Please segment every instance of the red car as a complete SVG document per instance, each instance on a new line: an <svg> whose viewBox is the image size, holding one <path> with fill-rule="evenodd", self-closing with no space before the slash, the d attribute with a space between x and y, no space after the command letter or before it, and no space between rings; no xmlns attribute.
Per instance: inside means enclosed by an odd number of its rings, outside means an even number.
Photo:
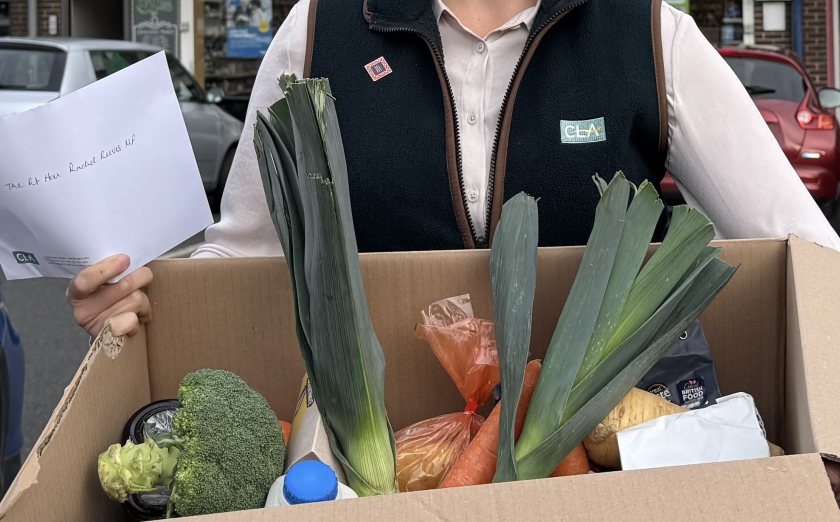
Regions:
<svg viewBox="0 0 840 522"><path fill-rule="evenodd" d="M740 47L719 49L720 53L732 68L746 88L795 170L817 202L828 216L834 215L840 194L840 130L833 110L840 106L840 91L833 89L823 89L818 92L801 64L792 54L761 48ZM668 173L660 185L667 201L676 202L682 199L672 177Z"/></svg>

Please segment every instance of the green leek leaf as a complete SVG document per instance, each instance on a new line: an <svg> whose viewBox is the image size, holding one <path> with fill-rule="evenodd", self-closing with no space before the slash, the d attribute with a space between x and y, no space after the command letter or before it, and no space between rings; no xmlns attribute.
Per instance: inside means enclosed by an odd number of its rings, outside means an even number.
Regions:
<svg viewBox="0 0 840 522"><path fill-rule="evenodd" d="M601 306L596 326L578 375L586 375L604 356L604 352L609 348L607 344L618 323L620 315L629 296L633 282L643 263L660 216L664 207L654 186L646 180L636 192L629 207L618 248L616 259Z"/></svg>
<svg viewBox="0 0 840 522"><path fill-rule="evenodd" d="M527 362L531 337L532 315L536 283L538 232L537 201L521 192L504 204L501 218L494 237L490 265L497 352L502 363L501 385L502 389L499 442L496 473L494 482L511 481L516 479L514 451L515 423L519 397L522 391L525 367Z"/></svg>
<svg viewBox="0 0 840 522"><path fill-rule="evenodd" d="M596 211L595 223L579 268L547 353L521 436L515 447L515 471L517 479L546 477L560 462L648 370L665 349L703 309L728 281L735 269L715 257L721 250L708 245L714 235L714 228L707 218L693 208L679 207L675 210L666 239L642 267L650 241L663 207L652 185L645 183L637 190L618 172L604 191L603 181L596 177L596 184L603 195ZM628 207L629 188L633 188L633 198Z"/></svg>
<svg viewBox="0 0 840 522"><path fill-rule="evenodd" d="M673 342L705 308L735 273L735 269L716 258L704 267L691 284L682 302L673 310L660 335L629 364L625 367L564 423L541 442L538 446L518 460L517 467L519 480L547 477L561 460L589 433L650 369Z"/></svg>
<svg viewBox="0 0 840 522"><path fill-rule="evenodd" d="M269 108L269 116L258 115L255 130L255 148L269 208L285 253L293 287L299 344L314 395L326 427L333 452L342 465L349 485L361 496L396 492L395 450L393 432L387 418L384 401L384 354L373 329L363 288L351 211L344 151L332 97L327 80L285 77L281 83L285 88L285 98Z"/></svg>
<svg viewBox="0 0 840 522"><path fill-rule="evenodd" d="M574 379L583 360L596 323L618 249L618 245L624 225L632 185L621 174L617 174L598 203L593 230L591 234L579 269L551 340L515 451L517 460L532 450L559 425Z"/></svg>

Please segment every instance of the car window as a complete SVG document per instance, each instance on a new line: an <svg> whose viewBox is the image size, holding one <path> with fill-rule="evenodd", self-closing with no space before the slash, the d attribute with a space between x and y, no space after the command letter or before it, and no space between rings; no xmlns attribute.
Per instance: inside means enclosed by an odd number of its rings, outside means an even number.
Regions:
<svg viewBox="0 0 840 522"><path fill-rule="evenodd" d="M191 75L182 67L178 61L167 54L167 59L170 72L175 90L178 97L179 101L202 101L204 98L203 92Z"/></svg>
<svg viewBox="0 0 840 522"><path fill-rule="evenodd" d="M54 91L60 90L66 59L66 53L60 50L35 47L33 46L3 44L0 48L0 89L7 90Z"/></svg>
<svg viewBox="0 0 840 522"><path fill-rule="evenodd" d="M727 62L750 93L755 98L765 98L786 100L798 102L805 97L807 90L807 84L805 78L794 68L786 64L760 59L736 57L725 57Z"/></svg>
<svg viewBox="0 0 840 522"><path fill-rule="evenodd" d="M154 54L148 51L124 51L97 50L89 52L97 80L101 79ZM202 91L195 81L173 57L167 55L167 60L174 88L179 101L199 101L203 99Z"/></svg>
<svg viewBox="0 0 840 522"><path fill-rule="evenodd" d="M151 55L151 52L142 51L120 50L91 50L89 53L97 81L141 60Z"/></svg>

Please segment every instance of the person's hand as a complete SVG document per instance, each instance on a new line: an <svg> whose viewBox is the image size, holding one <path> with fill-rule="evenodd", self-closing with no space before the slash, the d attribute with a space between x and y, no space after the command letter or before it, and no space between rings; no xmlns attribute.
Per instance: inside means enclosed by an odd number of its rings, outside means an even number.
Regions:
<svg viewBox="0 0 840 522"><path fill-rule="evenodd" d="M149 299L142 289L151 283L153 276L149 267L142 267L114 284L108 284L108 281L123 273L130 265L129 257L123 254L118 254L107 258L82 270L71 280L67 290L67 299L72 308L75 322L83 328L93 337L99 334L106 323L110 323L111 330L114 335L133 335L138 332L140 324L147 322L151 317L151 307Z"/></svg>

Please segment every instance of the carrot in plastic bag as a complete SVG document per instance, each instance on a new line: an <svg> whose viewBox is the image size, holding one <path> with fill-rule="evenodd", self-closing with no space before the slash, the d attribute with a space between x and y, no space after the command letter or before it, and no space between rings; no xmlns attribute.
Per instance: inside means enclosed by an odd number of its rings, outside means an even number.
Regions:
<svg viewBox="0 0 840 522"><path fill-rule="evenodd" d="M442 366L453 381L467 405L464 411L447 414L418 422L395 433L397 456L397 478L400 491L414 491L437 488L457 458L470 443L485 420L475 411L492 396L493 389L500 380L493 322L474 318L468 295L441 300L432 304L422 312L422 321L415 330L418 337L426 340Z"/></svg>
<svg viewBox="0 0 840 522"><path fill-rule="evenodd" d="M490 483L495 475L499 440L499 423L501 408L501 401L494 408L473 440L461 454L451 468L449 472L441 483L439 488L457 487ZM526 367L522 391L519 400L515 425L515 436L518 437L523 425L527 411L541 368L541 362L536 360L528 363Z"/></svg>
<svg viewBox="0 0 840 522"><path fill-rule="evenodd" d="M400 431L397 440L397 479L400 492L417 491L437 488L441 480L447 473L457 457L470 443L471 433L477 432L482 424L482 417L468 412L457 412L422 421Z"/></svg>

